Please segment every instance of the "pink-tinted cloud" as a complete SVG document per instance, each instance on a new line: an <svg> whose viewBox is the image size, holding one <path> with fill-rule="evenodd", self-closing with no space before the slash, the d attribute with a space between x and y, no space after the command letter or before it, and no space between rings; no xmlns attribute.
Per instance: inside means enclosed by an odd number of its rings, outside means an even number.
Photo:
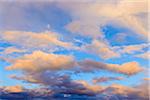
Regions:
<svg viewBox="0 0 150 100"><path fill-rule="evenodd" d="M130 75L128 76L136 74L142 71L143 70L141 66L136 62L130 62L124 63L120 65L116 64L107 64L103 63L90 60L85 60L79 63L80 67L81 65L81 69L80 71L88 72L92 71L101 70L105 70L117 73L125 74L126 75Z"/></svg>
<svg viewBox="0 0 150 100"><path fill-rule="evenodd" d="M124 46L120 47L121 51L120 49L120 53L125 54L125 53L128 54L132 54L136 52L143 52L144 50L144 48L148 48L149 46L149 44L143 43L144 44L131 45ZM121 48L122 48L122 49L121 50Z"/></svg>
<svg viewBox="0 0 150 100"><path fill-rule="evenodd" d="M86 52L91 53L97 55L102 58L105 59L115 58L120 57L120 54L113 50L111 46L105 42L103 41L93 40L91 44L87 44L83 46L82 47L81 49Z"/></svg>
<svg viewBox="0 0 150 100"><path fill-rule="evenodd" d="M112 81L119 80L123 80L123 77L96 77L91 81L96 84L97 83L107 82Z"/></svg>
<svg viewBox="0 0 150 100"><path fill-rule="evenodd" d="M15 47L10 47L6 48L3 52L3 54L10 55L8 54L17 53L22 53L27 51L20 49L19 49Z"/></svg>

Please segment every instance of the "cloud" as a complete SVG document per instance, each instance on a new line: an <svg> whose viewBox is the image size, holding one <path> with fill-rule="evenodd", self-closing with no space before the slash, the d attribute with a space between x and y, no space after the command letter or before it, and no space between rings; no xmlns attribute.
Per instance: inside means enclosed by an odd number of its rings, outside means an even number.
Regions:
<svg viewBox="0 0 150 100"><path fill-rule="evenodd" d="M112 40L118 43L120 42L124 42L127 38L128 34L126 33L119 33L115 35L112 37Z"/></svg>
<svg viewBox="0 0 150 100"><path fill-rule="evenodd" d="M99 62L98 62L91 60L84 60L79 62L75 61L73 56L65 55L60 55L49 53L51 54L40 51L35 51L31 54L27 54L20 58L17 58L12 61L12 65L6 67L7 70L19 70L33 73L47 71L54 71L69 70L78 71L78 70L82 72L91 72L97 70L105 70L109 71L123 74L128 75L133 75L137 73L142 71L142 67L136 62L128 62L121 65L115 64L110 64Z"/></svg>
<svg viewBox="0 0 150 100"><path fill-rule="evenodd" d="M134 89L129 87L118 84L113 84L106 89L109 89L111 90L112 89L113 94L127 95L131 93L129 92L134 92Z"/></svg>
<svg viewBox="0 0 150 100"><path fill-rule="evenodd" d="M141 54L136 54L135 57L145 59L149 59L150 57L149 58L150 52L146 52Z"/></svg>
<svg viewBox="0 0 150 100"><path fill-rule="evenodd" d="M107 82L115 80L123 80L123 77L96 77L91 81L96 84L96 83Z"/></svg>
<svg viewBox="0 0 150 100"><path fill-rule="evenodd" d="M63 76L59 78L62 80L59 80L63 82L62 83L56 84L54 85L52 90L49 88L43 87L39 87L32 89L24 89L20 91L21 86L11 86L1 87L0 90L3 91L1 95L0 96L2 96L3 92L7 92L8 95L11 92L18 92L18 93L23 91L23 92L28 94L29 96L36 97L36 96L40 97L44 97L55 98L55 95L58 95L57 98L63 98L62 96L60 97L58 96L61 95L65 95L69 96L67 97L68 99L78 95L80 95L79 99L80 98L85 98L90 96L90 97L95 99L99 99L101 98L102 100L107 98L112 99L134 99L139 100L137 99L144 100L148 100L149 98L149 94L148 84L147 82L143 82L138 85L132 87L130 86L126 86L118 84L114 84L107 86L94 85L90 84L83 80L70 81L69 77ZM66 81L70 83L68 84L64 83L67 82ZM60 89L56 89L56 87L58 88ZM65 87L68 86L68 88ZM10 96L13 97L13 96L14 95ZM15 94L14 96L16 96ZM11 91L12 90L14 91Z"/></svg>
<svg viewBox="0 0 150 100"><path fill-rule="evenodd" d="M120 73L125 74L131 76L129 75L133 75L142 71L144 69L136 62L126 62L128 63L124 63L121 65L115 64L111 64L107 65L110 67L107 67L111 69L110 70Z"/></svg>
<svg viewBox="0 0 150 100"><path fill-rule="evenodd" d="M147 83L147 86L145 83L143 83L140 85L135 87L131 87L125 86L118 84L112 84L112 85L107 87L104 91L105 91L107 95L108 92L110 96L110 94L113 96L115 96L119 98L133 99L137 99L148 100L149 97L148 92L149 91L147 87L148 85ZM145 86L143 86L144 84L145 84Z"/></svg>
<svg viewBox="0 0 150 100"><path fill-rule="evenodd" d="M95 25L94 26L92 22L89 22L89 23L82 21L84 22L80 21L74 21L72 22L66 26L66 30L67 28L70 32L74 33L78 33L79 35L79 33L83 36L95 37L99 37L103 34L100 32L99 31L99 27Z"/></svg>
<svg viewBox="0 0 150 100"><path fill-rule="evenodd" d="M105 59L115 58L120 57L120 54L113 50L111 46L105 42L104 41L94 40L93 40L91 44L86 44L81 47L81 51L82 49L83 51L97 55L102 58Z"/></svg>
<svg viewBox="0 0 150 100"><path fill-rule="evenodd" d="M14 53L22 53L27 51L23 50L22 50L15 47L9 47L5 49L2 54L4 54L8 55Z"/></svg>
<svg viewBox="0 0 150 100"><path fill-rule="evenodd" d="M121 65L115 64L110 64L98 62L90 60L85 60L77 62L74 58L73 56L65 55L61 55L49 53L47 53L40 51L35 51L31 54L26 54L23 56L19 58L14 59L11 63L11 65L6 67L6 70L19 70L23 72L23 75L15 76L17 75L11 75L10 78L21 80L24 82L32 83L41 85L49 88L49 89L59 93L59 92L78 93L91 95L99 92L103 90L103 87L96 85L91 85L87 83L84 81L78 81L72 80L70 75L64 73L60 74L65 70L67 71L69 70L75 72L91 72L101 70L105 70L111 72L118 73L130 76L133 75L134 75L142 71L142 69L140 65L136 62L128 62ZM111 78L112 80L114 79L112 78Z"/></svg>
<svg viewBox="0 0 150 100"><path fill-rule="evenodd" d="M129 54L132 55L138 52L144 52L144 48L145 49L149 47L149 44L148 43L144 43L131 45L115 46L111 46L107 41L103 40L94 39L91 43L82 45L80 49L79 50L93 54L98 56L103 59L108 60L106 59L118 58L125 54Z"/></svg>
<svg viewBox="0 0 150 100"><path fill-rule="evenodd" d="M10 92L22 92L24 90L22 86L18 85L14 86L6 86L4 89L5 91Z"/></svg>
<svg viewBox="0 0 150 100"><path fill-rule="evenodd" d="M14 74L9 76L9 77L13 79L19 80L31 83L37 83L37 79L36 81L31 75L25 75L27 76L23 75L25 76L19 76Z"/></svg>
<svg viewBox="0 0 150 100"><path fill-rule="evenodd" d="M150 81L150 78L144 78L144 80L149 81Z"/></svg>
<svg viewBox="0 0 150 100"><path fill-rule="evenodd" d="M45 53L41 51L35 51L31 54L27 54L22 57L17 59L13 62L11 66L6 67L7 70L20 70L32 72L36 72L48 70L59 70L71 68L74 66L74 58L72 56L62 55L51 54Z"/></svg>
<svg viewBox="0 0 150 100"><path fill-rule="evenodd" d="M137 52L143 53L148 48L148 44L129 45L123 46L111 46L105 38L102 28L106 26L110 25L127 28L133 31L128 31L142 35L147 36L148 33L146 28L147 24L145 20L146 20L147 16L147 7L146 1L135 2L128 0L116 0L100 1L94 0L96 1L75 2L77 1L61 2L46 2L38 3L34 5L34 3L24 3L18 6L18 3L14 3L6 4L7 5L6 9L2 7L4 17L0 17L3 21L2 28L10 30L0 33L0 37L2 41L9 43L13 45L13 47L9 47L5 49L1 53L7 54L11 54L15 52L23 52L27 49L26 54L20 55L17 59L16 57L12 58L0 57L0 59L5 60L10 63L9 66L6 66L6 70L18 70L23 72L21 74L11 75L10 78L23 81L24 82L36 84L45 88L40 88L39 90L35 89L33 93L35 95L39 92L44 92L40 96L45 96L45 94L52 95L52 93L57 94L61 93L65 93L70 95L75 94L83 94L87 96L92 95L100 99L102 99L96 96L102 96L106 93L109 97L109 93L119 98L119 100L125 99L129 100L133 98L133 99L138 100L138 99L143 100L148 98L148 92L147 88L148 84L131 87L126 86L117 84L113 84L109 86L104 86L93 83L98 83L119 80L117 81L124 79L121 77L95 77L92 83L88 83L87 80L75 80L73 76L65 72L70 70L74 74L79 74L77 72L86 73L90 73L103 70L104 71L112 72L116 74L123 74L131 77L143 71L143 67L139 63L134 61L130 62L125 62L121 64L113 64L107 63L91 60L84 60L78 61L71 55L49 53L47 52L53 51L57 48L63 48L67 49L67 54L75 50L79 50L96 55L105 60L112 58L116 58L120 57L125 54L129 54L138 57L145 57L146 54L140 55L136 55ZM86 43L79 40L74 40L83 44L79 49L74 48L74 44L64 39L72 40L67 38L68 32L65 38L58 33L49 31L44 32L18 31L11 31L11 28L9 29L10 26L16 27L20 26L20 30L24 30L28 25L34 31L48 24L48 29L50 24L49 23L51 19L55 19L51 21L54 23L51 28L62 27L66 24L65 28L71 32L76 34L71 34L69 37L82 38L78 35L81 35L87 37L91 37L91 43ZM64 23L60 25L59 20L56 22L55 16L55 12L59 13L60 16L64 14L66 20L68 18L64 13L60 13L55 8L51 11L48 10L53 17L49 18L47 14L47 7L55 4L60 8L58 9L63 9L72 17L71 22ZM9 92L21 92L25 89L20 86L11 86L4 89ZM119 33L117 36L118 41L124 40L129 33L121 34ZM30 10L34 10L34 14L30 14ZM81 55L76 54L77 58ZM37 18L36 15L42 15ZM147 77L143 80L149 80ZM25 18L29 16L29 20ZM44 17L44 21L40 19ZM34 8L30 9L31 5ZM15 17L18 21L14 20ZM33 19L31 22L30 18ZM54 7L53 5L50 9ZM6 16L8 18L3 18ZM63 20L59 17L57 18ZM7 24L9 26L6 28Z"/></svg>
<svg viewBox="0 0 150 100"><path fill-rule="evenodd" d="M136 74L142 71L142 67L136 62L130 62L124 63L120 65L116 64L107 64L100 62L98 62L90 60L87 59L87 60L82 61L78 64L82 67L80 67L80 71L87 72L95 71L100 70L106 70L112 72L119 73L127 75L130 75L128 76Z"/></svg>
<svg viewBox="0 0 150 100"><path fill-rule="evenodd" d="M74 45L73 44L61 41L60 38L60 37L57 33L53 32L45 32L37 33L33 32L17 31L5 31L5 32L0 34L0 37L5 41L9 42L13 44L18 45L22 47L31 48L45 48L45 49L49 47L50 49L55 46L58 46L66 48L70 48Z"/></svg>
<svg viewBox="0 0 150 100"><path fill-rule="evenodd" d="M105 87L97 85L91 85L85 81L83 80L78 80L76 81L71 79L70 75L64 74L61 75L59 72L60 70L65 69L69 69L75 66L72 64L73 58L70 56L61 55L49 54L40 51L36 51L31 54L26 55L24 56L20 59L15 59L17 60L13 62L12 66L6 67L7 70L20 70L24 71L23 76L20 76L12 75L9 77L15 79L19 80L23 80L21 81L37 84L39 84L48 88L56 93L70 93L81 94L92 95L97 94L104 90L106 88ZM101 69L114 72L121 73L127 75L132 75L137 73L140 72L140 66L135 62L131 62L120 65L112 64L106 64L98 62L87 60L79 64L80 66L80 71L90 71L90 72L96 69L97 70L101 70Z"/></svg>
<svg viewBox="0 0 150 100"><path fill-rule="evenodd" d="M100 93L101 91L105 89L105 87L103 86L95 85L91 85L87 82L83 80L76 80L78 81L74 81L81 84L89 91L89 90L96 93Z"/></svg>
<svg viewBox="0 0 150 100"><path fill-rule="evenodd" d="M41 72L33 74L27 74L23 77L19 77L15 75L10 76L11 78L25 81L26 82L32 83L39 84L43 86L49 88L47 89L53 91L53 93L63 93L80 94L93 95L101 91L104 87L96 85L91 85L85 81L81 80L72 80L69 75L61 75L57 73L48 72L44 71L46 72Z"/></svg>
<svg viewBox="0 0 150 100"><path fill-rule="evenodd" d="M143 52L145 48L148 48L149 47L149 44L148 43L143 43L143 44L136 44L136 45L126 45L126 46L120 46L120 48L121 50L120 50L120 53L125 54L126 53L126 54L134 54L135 52ZM122 48L122 49L121 48Z"/></svg>
<svg viewBox="0 0 150 100"><path fill-rule="evenodd" d="M129 29L141 35L147 36L148 35L148 31L145 26L147 26L147 22L146 24L142 19L149 20L144 17L148 15L148 10L147 0L144 0L140 2L137 2L129 0L123 0L119 1L114 1L110 2L105 1L85 2L67 2L58 2L57 6L65 10L65 11L70 13L72 18L72 22L69 23L65 28L74 33L79 33L83 35L92 37L96 38L99 37L103 37L102 27L109 24L112 24L116 26L121 26ZM143 17L141 19L139 16L141 16ZM142 16L142 15L146 14L145 15L145 16Z"/></svg>

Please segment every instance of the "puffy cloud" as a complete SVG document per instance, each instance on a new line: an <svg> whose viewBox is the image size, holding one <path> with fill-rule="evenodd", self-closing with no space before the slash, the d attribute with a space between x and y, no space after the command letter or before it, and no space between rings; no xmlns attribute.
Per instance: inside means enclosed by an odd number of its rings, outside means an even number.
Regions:
<svg viewBox="0 0 150 100"><path fill-rule="evenodd" d="M137 96L143 100L148 98L147 84L134 87L129 87L121 85L115 84L107 87L89 83L84 80L73 80L71 75L67 75L64 71L69 70L73 68L71 71L91 72L95 71L104 70L111 72L123 74L131 76L136 74L142 71L142 67L136 62L128 62L121 64L109 64L90 60L86 60L79 62L75 61L74 57L69 55L61 55L50 53L43 52L41 51L35 51L30 54L21 55L22 57L13 59L4 57L0 57L2 59L10 62L10 66L6 67L7 70L19 70L23 71L22 76L16 75L11 75L10 78L21 80L31 83L40 84L40 85L49 88L44 90L40 89L37 91L44 91L45 94L51 94L51 92L58 93L78 94L95 95L100 95L105 92L109 95L111 91L112 95L121 96L126 96L130 100L130 98L134 97L134 100ZM128 0L110 0L106 1L99 0L101 1L81 2L72 1L66 2L56 2L51 4L60 4L59 7L64 9L70 13L72 18L72 22L65 26L70 31L74 33L78 33L85 36L89 36L96 39L93 40L92 43L81 46L82 50L99 56L104 59L114 58L119 57L123 54L133 54L136 52L143 52L144 48L148 48L147 44L136 45L120 46L111 47L103 37L102 27L106 25L111 24L125 27L130 29L140 34L147 35L148 33L145 27L147 26L144 20L147 13L146 1L135 2ZM24 48L28 50L29 49L45 49L49 48L54 50L56 46L57 47L69 48L73 48L73 43L64 42L58 34L54 32L42 32L38 33L34 32L16 31L6 31L0 34L0 38L4 41L8 42L18 47L22 47L20 49L13 47L8 47L2 52L6 54L10 54L14 52L24 52ZM19 5L20 9L11 6L4 10L4 15L8 15L15 14L15 18L19 20L20 21L14 22L16 21L11 19L6 21L10 17L9 15L3 22L9 26L11 23L14 23L14 27L18 26L22 28L26 23L30 26L26 18L25 19L22 17L31 16L30 14L26 14L23 9L25 8L29 8L28 3L24 4ZM94 83L101 82L105 82L113 80L120 80L123 78L117 77L102 77L93 79ZM44 6L43 7L44 1L40 4L37 3L36 7L32 2L31 5L37 11L42 12L42 16L45 16L47 12L43 12ZM12 86L4 88L9 92L22 92L23 88L20 86ZM40 18L31 17L34 23L31 26L41 22L46 23L42 20L36 21ZM118 39L123 41L126 36L120 35ZM145 78L146 81L150 79ZM45 3L49 6L48 2ZM9 12L8 8L11 10ZM36 25L41 27L41 25ZM15 5L18 5L16 2ZM101 41L98 39L102 39ZM123 98L119 98L120 100ZM27 9L24 10L28 11Z"/></svg>
<svg viewBox="0 0 150 100"><path fill-rule="evenodd" d="M148 35L147 28L146 30L147 23L142 20L143 19L148 20L146 16L148 15L148 11L147 9L148 7L147 0L140 1L137 2L129 0L123 0L119 1L115 1L109 2L104 1L86 2L76 2L72 1L68 2L58 2L58 6L71 14L73 21L66 26L66 28L72 32L76 33L80 33L84 35L90 36L96 38L102 36L101 32L102 32L101 26L102 27L110 23L118 26L122 26L130 29L141 35L147 36ZM143 16L142 17L142 18L139 17Z"/></svg>
<svg viewBox="0 0 150 100"><path fill-rule="evenodd" d="M44 87L37 88L33 89L23 89L25 88L19 89L22 87L18 86L10 86L2 87L0 88L1 92L7 92L7 94L10 92L26 92L29 96L32 95L32 97L40 96L41 97L47 97L52 98L54 94L55 95L62 94L66 95L65 94L69 96L68 98L72 98L73 95L81 95L81 99L83 95L85 99L85 96L91 96L92 98L99 99L99 98L106 99L106 98L113 99L114 97L120 99L125 99L148 100L149 96L149 92L148 83L144 82L132 87L130 86L126 86L118 84L113 84L109 86L105 86L95 85L90 84L83 80L79 80L73 81L69 79L71 78L64 76L59 77L59 79L57 76L56 80L58 78L60 83L56 84L53 84L52 89ZM61 80L62 82L62 83L60 82ZM65 83L68 82L68 84ZM2 94L0 95L1 97L2 95ZM13 96L14 95L10 96L13 97ZM61 98L63 98L62 96Z"/></svg>
<svg viewBox="0 0 150 100"><path fill-rule="evenodd" d="M85 60L78 62L75 61L73 56L61 55L45 53L41 51L36 51L31 54L27 54L20 58L17 58L11 62L13 64L11 65L6 67L7 70L20 70L33 73L47 71L59 71L64 69L69 70L73 69L74 71L78 70L82 72L91 72L97 70L105 70L120 73L127 75L133 75L137 73L142 71L142 69L140 65L136 62L128 62L121 65L115 64L110 64L99 62L98 62L91 60Z"/></svg>
<svg viewBox="0 0 150 100"><path fill-rule="evenodd" d="M69 75L62 75L60 74L56 71L51 71L54 70L59 70L63 68L63 66L56 67L53 64L47 64L49 65L53 65L53 66L48 67L38 66L33 66L34 65L32 62L32 66L35 69L30 68L31 66L26 66L26 67L22 66L14 67L8 67L8 69L15 70L15 69L19 69L25 71L24 75L23 76L19 76L13 75L9 77L11 78L19 80L23 80L23 81L31 83L40 84L44 86L48 87L56 93L70 93L81 94L92 95L97 94L101 92L105 89L105 87L97 85L91 85L85 81L83 80L79 80L75 81L71 79ZM83 68L90 71L96 69L94 68L101 69L116 72L117 72L129 75L135 74L138 73L134 70L134 72L133 69L135 69L130 66L131 70L129 70L124 69L124 67L128 66L128 64L116 65L114 63L114 66L105 64L100 64L99 62L89 61L85 61L88 63L83 63L83 65L89 65L85 67L85 66L83 67L81 63L78 64L82 66L80 70L83 70ZM28 55L23 56L26 58L29 56L33 59L38 56L32 56L37 54L35 53L36 52L32 53L34 54ZM42 59L37 58L40 60L35 62L37 63L38 62L44 64L46 63L44 62L39 62L44 60ZM41 58L41 55L39 55L44 53L38 51L39 52L38 54ZM58 62L61 63L61 61L57 61L59 59L55 60L57 59L54 60ZM133 65L137 63L130 63L129 64L129 65L131 64ZM43 54L48 56L51 54ZM91 69L87 67L91 65ZM49 59L48 58L44 56L45 59ZM61 58L60 56L57 57ZM130 71L132 70L133 71L133 72ZM52 60L47 60L50 61ZM26 64L21 64L24 65ZM30 65L29 63L28 65ZM123 68L121 68L122 66ZM39 68L40 67L42 68ZM119 78L118 79L119 81Z"/></svg>
<svg viewBox="0 0 150 100"><path fill-rule="evenodd" d="M90 84L83 80L79 80L75 82L77 84L74 86L79 86L78 88L74 87L71 88L66 91L60 91L63 89L57 89L57 91L49 89L49 88L42 87L42 88L29 89L25 89L24 93L26 93L26 96L30 96L34 98L35 97L53 98L53 96L56 100L55 96L56 94L58 99L61 98L69 99L74 97L75 94L75 97L79 95L81 96L77 98L87 98L89 97L93 99L103 99L101 100L110 99L124 99L131 100L129 99L142 100L148 100L149 98L149 94L148 84L146 83L142 83L139 85L133 87L121 85L119 84L113 84L109 86L108 86L90 85ZM7 87L1 87L0 90L4 92L6 92L6 89L4 89L9 87L9 86ZM14 98L15 98L16 95L12 95L11 93L11 97ZM0 97L3 96L3 93L1 93ZM7 94L9 94L9 91L7 91ZM6 95L4 96L8 96L10 95ZM18 95L20 95L19 92ZM80 87L79 85L80 83ZM60 94L60 98L59 96ZM67 98L66 96L67 94ZM72 89L73 88L75 89ZM63 96L65 97L62 97Z"/></svg>
<svg viewBox="0 0 150 100"><path fill-rule="evenodd" d="M100 40L94 39L91 43L82 45L80 49L79 50L87 52L93 54L97 55L101 58L104 59L108 59L121 57L121 55L127 54L131 54L130 55L137 53L135 52L144 52L144 49L146 49L150 46L149 45L148 43L136 44L132 45L116 46L112 46L104 40Z"/></svg>
<svg viewBox="0 0 150 100"><path fill-rule="evenodd" d="M83 80L78 80L75 82L82 84L89 92L89 90L95 92L95 93L99 93L106 88L103 86L95 85L91 85L85 81Z"/></svg>
<svg viewBox="0 0 150 100"><path fill-rule="evenodd" d="M127 95L127 93L135 91L134 90L134 89L129 87L117 84L111 84L113 85L109 86L109 88L113 88L113 93L116 94L120 94Z"/></svg>
<svg viewBox="0 0 150 100"><path fill-rule="evenodd" d="M49 32L37 33L33 32L17 31L5 31L5 32L0 34L0 37L4 40L14 44L16 44L22 47L33 48L44 48L56 46L60 46L65 48L69 48L73 46L71 43L64 42L60 40L60 36L56 33L52 32L47 31Z"/></svg>
<svg viewBox="0 0 150 100"><path fill-rule="evenodd" d="M112 85L107 87L104 91L107 92L111 92L112 95L115 95L119 97L120 95L120 97L124 97L128 99L137 99L148 100L149 96L148 92L149 93L148 83L143 82L142 84L141 82L141 84L134 87L130 87L118 84L112 84Z"/></svg>
<svg viewBox="0 0 150 100"><path fill-rule="evenodd" d="M91 81L94 83L109 82L109 81L118 80L123 80L123 77L96 77Z"/></svg>
<svg viewBox="0 0 150 100"><path fill-rule="evenodd" d="M110 45L103 41L93 40L91 44L87 44L82 46L81 48L83 51L87 51L86 52L95 54L104 59L107 59L120 57L120 54L114 51Z"/></svg>
<svg viewBox="0 0 150 100"><path fill-rule="evenodd" d="M9 77L14 79L21 80L22 80L26 82L37 84L40 84L44 86L47 86L53 90L57 91L58 92L67 91L83 93L88 94L94 94L102 89L101 87L97 86L98 85L92 86L90 85L85 82L81 81L82 82L77 82L72 80L69 75L65 74L61 75L60 72L64 70L68 70L85 72L92 72L98 70L106 70L112 72L119 73L127 75L132 75L137 74L137 73L142 71L142 69L140 65L136 62L131 62L125 63L121 65L113 64L108 64L94 61L90 60L85 60L80 62L76 62L73 57L74 56L63 55L51 54L45 53L41 51L36 51L31 54L27 54L20 58L17 58L13 61L12 61L10 66L6 67L7 70L20 70L24 72L23 75L24 76L19 76L13 75ZM114 79L112 78L111 78L112 80Z"/></svg>
<svg viewBox="0 0 150 100"><path fill-rule="evenodd" d="M23 90L24 90L22 86L18 85L14 86L8 86L4 87L4 90L10 92L23 92Z"/></svg>
<svg viewBox="0 0 150 100"><path fill-rule="evenodd" d="M11 66L6 67L7 70L20 70L32 72L36 72L48 70L58 70L72 68L70 67L74 66L74 62L73 60L74 58L72 56L62 55L51 54L45 53L41 51L35 51L31 54L27 54L22 57L17 59L13 62Z"/></svg>
<svg viewBox="0 0 150 100"><path fill-rule="evenodd" d="M142 67L136 62L126 62L128 63L124 63L121 65L115 64L111 64L107 65L110 66L108 68L113 71L124 74L129 75L133 75L137 73L142 71Z"/></svg>
<svg viewBox="0 0 150 100"><path fill-rule="evenodd" d="M61 75L56 73L48 72L39 72L41 73L32 74L28 74L23 77L19 77L15 75L9 76L12 78L25 81L26 82L40 84L45 87L48 87L48 90L52 90L55 93L69 93L80 94L93 95L97 93L98 93L104 89L104 87L96 85L91 85L85 81L83 80L76 80L76 81L71 79L69 75Z"/></svg>
<svg viewBox="0 0 150 100"><path fill-rule="evenodd" d="M101 70L105 70L109 71L123 74L127 75L131 76L129 75L133 75L142 71L142 67L136 62L131 62L123 63L122 65L114 64L107 64L103 63L90 60L85 60L79 63L80 67L81 65L81 69L80 71L88 72L92 71Z"/></svg>

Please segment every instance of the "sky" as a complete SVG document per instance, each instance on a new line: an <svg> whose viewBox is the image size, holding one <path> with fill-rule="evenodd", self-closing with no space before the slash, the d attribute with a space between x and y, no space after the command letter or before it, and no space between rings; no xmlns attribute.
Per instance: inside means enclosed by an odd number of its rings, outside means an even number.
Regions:
<svg viewBox="0 0 150 100"><path fill-rule="evenodd" d="M41 88L45 87L53 93L65 92L78 94L82 93L87 94L94 94L98 95L103 93L116 95L120 95L129 97L133 96L136 98L146 100L148 99L148 83L150 79L148 74L149 66L148 60L149 56L148 25L148 0L80 0L82 1L74 0L57 0L31 1L7 0L5 1L0 1L0 77L0 87L6 91L13 92L24 91L24 89L30 89L35 90L40 87Z"/></svg>

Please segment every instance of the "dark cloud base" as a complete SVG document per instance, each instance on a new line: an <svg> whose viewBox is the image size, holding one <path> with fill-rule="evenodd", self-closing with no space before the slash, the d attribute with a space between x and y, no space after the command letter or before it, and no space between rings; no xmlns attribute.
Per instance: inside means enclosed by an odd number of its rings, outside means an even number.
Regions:
<svg viewBox="0 0 150 100"><path fill-rule="evenodd" d="M2 93L1 91L0 96L0 100L150 100L147 98L148 99L144 98L138 97L134 95L135 94L128 96L130 95L126 96L120 95L119 94L113 95L102 94L96 95L89 95L91 96L84 94L75 94L71 93L73 94L61 93L57 93L50 95L37 95L36 93L36 96L31 93L26 92L22 92L14 93L13 92L9 93Z"/></svg>

